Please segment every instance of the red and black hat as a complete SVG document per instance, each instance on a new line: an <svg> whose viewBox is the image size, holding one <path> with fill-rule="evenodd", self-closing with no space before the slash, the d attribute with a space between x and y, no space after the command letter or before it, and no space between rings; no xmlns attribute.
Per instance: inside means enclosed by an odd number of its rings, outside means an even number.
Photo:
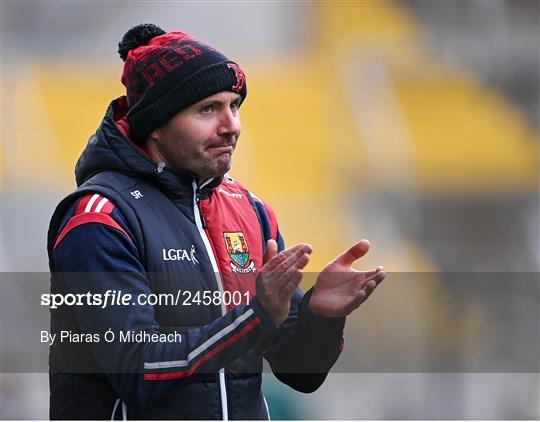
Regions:
<svg viewBox="0 0 540 422"><path fill-rule="evenodd" d="M152 24L140 24L130 29L119 44L118 52L125 63L121 81L125 85L129 109L127 118L135 142L141 144L145 142L150 133L164 124L181 110L209 96L222 91L231 91L240 94L243 102L247 94L246 76L240 67L215 49L182 32L166 32Z"/></svg>

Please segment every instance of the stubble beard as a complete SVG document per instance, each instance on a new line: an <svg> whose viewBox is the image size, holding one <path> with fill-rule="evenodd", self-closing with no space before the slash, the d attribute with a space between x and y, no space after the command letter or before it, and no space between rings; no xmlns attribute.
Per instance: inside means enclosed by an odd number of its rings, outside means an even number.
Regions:
<svg viewBox="0 0 540 422"><path fill-rule="evenodd" d="M205 174L200 176L200 177L205 179L221 177L230 170L232 163L232 155L227 158L223 157L217 157L206 165L204 171Z"/></svg>

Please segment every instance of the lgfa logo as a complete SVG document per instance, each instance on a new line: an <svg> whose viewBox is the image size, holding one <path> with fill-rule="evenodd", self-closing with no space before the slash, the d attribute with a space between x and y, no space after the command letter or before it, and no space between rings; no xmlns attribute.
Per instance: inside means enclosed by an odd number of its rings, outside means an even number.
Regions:
<svg viewBox="0 0 540 422"><path fill-rule="evenodd" d="M192 245L189 252L185 249L162 249L163 261L182 261L186 260L190 262L194 265L199 264L199 262L195 256L196 252L194 245Z"/></svg>

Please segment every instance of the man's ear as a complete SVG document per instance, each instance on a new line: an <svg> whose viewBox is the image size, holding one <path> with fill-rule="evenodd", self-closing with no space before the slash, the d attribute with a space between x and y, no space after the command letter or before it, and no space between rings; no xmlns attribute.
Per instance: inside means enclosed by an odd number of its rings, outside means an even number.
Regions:
<svg viewBox="0 0 540 422"><path fill-rule="evenodd" d="M151 132L144 143L143 147L153 160L157 161L160 156L159 151L159 147L158 147L161 137L161 132L159 128Z"/></svg>
<svg viewBox="0 0 540 422"><path fill-rule="evenodd" d="M149 134L149 135L146 141L146 145L158 143L161 137L161 132L159 127Z"/></svg>

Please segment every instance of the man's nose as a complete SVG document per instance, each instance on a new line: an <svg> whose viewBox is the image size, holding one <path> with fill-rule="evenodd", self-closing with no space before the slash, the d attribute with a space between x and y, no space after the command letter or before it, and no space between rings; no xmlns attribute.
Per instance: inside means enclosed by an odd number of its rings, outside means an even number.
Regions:
<svg viewBox="0 0 540 422"><path fill-rule="evenodd" d="M222 136L225 135L231 135L238 136L241 130L240 119L238 115L228 108L222 112L220 121L220 125L218 129L218 135Z"/></svg>

